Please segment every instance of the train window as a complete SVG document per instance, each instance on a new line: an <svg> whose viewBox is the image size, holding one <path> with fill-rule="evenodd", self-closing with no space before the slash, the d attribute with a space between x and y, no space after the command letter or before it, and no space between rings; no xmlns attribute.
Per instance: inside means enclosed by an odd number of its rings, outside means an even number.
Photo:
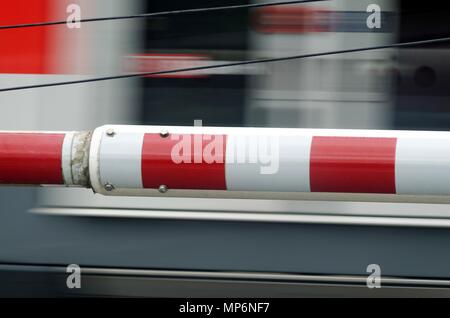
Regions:
<svg viewBox="0 0 450 318"><path fill-rule="evenodd" d="M447 62L450 46L444 43L423 47L403 48L399 50L396 62L398 68L396 72L399 79L396 86L394 95L395 101L393 116L394 127L398 129L445 130L450 130L450 94L448 88L450 81L450 68ZM398 38L402 42L444 37L450 35L450 26L447 21L450 13L450 4L444 2L437 5L423 6L418 2L403 0L400 4L400 15Z"/></svg>
<svg viewBox="0 0 450 318"><path fill-rule="evenodd" d="M143 38L143 54L140 59L145 59L146 70L170 69L215 63L224 63L245 60L248 47L248 20L249 10L216 11L205 13L192 13L147 20ZM207 125L244 126L244 115L246 83L245 73L236 67L228 70L212 70L195 74L174 74L170 76L156 76L142 79L141 119L143 124L186 125L192 125L195 119L202 119ZM175 10L182 8L210 7L224 5L224 1L195 1L188 4L184 1L159 1L147 0L146 4L147 12L155 12ZM248 4L250 1L228 1L225 5Z"/></svg>

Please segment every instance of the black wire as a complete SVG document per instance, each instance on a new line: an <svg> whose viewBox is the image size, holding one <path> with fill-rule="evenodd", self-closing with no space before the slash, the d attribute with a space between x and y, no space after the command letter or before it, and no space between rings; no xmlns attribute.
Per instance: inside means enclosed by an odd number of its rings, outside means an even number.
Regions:
<svg viewBox="0 0 450 318"><path fill-rule="evenodd" d="M179 10L150 13L132 15L118 16L107 17L89 18L77 20L73 22L84 22L107 21L115 20L136 19L154 17L182 14L194 13L240 9L274 6L293 4L297 4L315 2L330 1L328 0L297 0L295 1L276 1L257 4L236 5L228 6L222 6L206 8L199 8ZM0 30L5 29L25 28L30 27L46 26L66 24L68 21L51 21L49 22L43 22L9 25L0 26Z"/></svg>
<svg viewBox="0 0 450 318"><path fill-rule="evenodd" d="M109 80L130 78L154 75L158 75L175 73L193 71L212 69L217 68L239 66L243 65L265 63L307 58L357 52L369 51L390 48L395 48L420 45L440 43L450 41L450 37L416 41L377 46L339 50L326 52L306 54L275 58L260 59L230 63L214 65L194 67L152 72L128 74L102 77L79 80L50 83L23 86L4 88L0 89L0 92L2 92L38 88L86 83Z"/></svg>

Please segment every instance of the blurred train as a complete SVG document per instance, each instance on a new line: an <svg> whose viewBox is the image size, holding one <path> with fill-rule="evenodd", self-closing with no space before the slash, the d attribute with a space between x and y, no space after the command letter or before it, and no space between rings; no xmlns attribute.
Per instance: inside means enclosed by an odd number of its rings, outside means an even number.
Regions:
<svg viewBox="0 0 450 318"><path fill-rule="evenodd" d="M395 295L407 292L411 295L450 295L447 289L434 287L450 285L450 254L445 251L450 239L440 220L450 218L450 207L445 205L348 202L140 198L104 198L83 189L45 188L1 188L0 194L0 294L63 294L181 296L225 295L229 296L374 295ZM435 45L403 49L387 49L260 64L23 90L0 92L0 130L84 130L104 124L193 125L195 119L208 126L246 126L447 130L450 126L448 45ZM129 73L158 71L231 62L314 53L441 37L450 34L447 21L450 5L422 8L410 1L378 0L381 11L381 28L368 28L370 0L341 0L301 4L183 14L145 18L81 23L80 28L61 25L0 30L0 88L55 82ZM2 3L0 14L2 25L65 20L79 9L80 18L119 16L193 8L256 3L264 1L174 0L16 0ZM89 285L80 291L66 290L64 283L64 267L73 262L86 269ZM380 264L385 275L395 278L388 289L368 290L365 285L366 269L370 263ZM30 273L29 279L37 286L32 293L16 279L24 272ZM408 226L410 218L421 218L427 226ZM410 253L405 253L412 241L418 243ZM129 284L119 285L123 277L129 278Z"/></svg>

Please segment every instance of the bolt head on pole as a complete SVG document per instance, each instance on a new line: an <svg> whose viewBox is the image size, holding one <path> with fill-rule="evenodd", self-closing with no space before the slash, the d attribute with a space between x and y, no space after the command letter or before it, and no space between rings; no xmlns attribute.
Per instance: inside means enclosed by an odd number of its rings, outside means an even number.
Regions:
<svg viewBox="0 0 450 318"><path fill-rule="evenodd" d="M162 131L161 129L160 136L163 138L165 138L169 136L169 132L165 129L163 129Z"/></svg>
<svg viewBox="0 0 450 318"><path fill-rule="evenodd" d="M114 186L112 184L106 183L104 186L104 187L106 191L110 191L114 190Z"/></svg>
<svg viewBox="0 0 450 318"><path fill-rule="evenodd" d="M166 193L168 191L168 187L165 185L160 185L158 189L159 192L162 193Z"/></svg>
<svg viewBox="0 0 450 318"><path fill-rule="evenodd" d="M113 129L110 129L106 130L106 135L110 137L113 137L115 135L115 131Z"/></svg>

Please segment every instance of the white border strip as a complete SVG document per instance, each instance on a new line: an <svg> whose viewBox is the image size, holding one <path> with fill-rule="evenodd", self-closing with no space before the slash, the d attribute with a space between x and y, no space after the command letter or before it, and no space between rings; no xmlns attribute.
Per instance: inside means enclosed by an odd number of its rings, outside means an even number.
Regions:
<svg viewBox="0 0 450 318"><path fill-rule="evenodd" d="M349 275L309 275L297 273L284 273L241 271L228 272L224 271L186 270L166 270L144 269L119 268L83 267L83 272L89 275L111 275L143 277L149 277L201 279L247 280L285 282L310 283L329 283L333 284L346 283L362 284L366 286L367 276ZM390 285L418 286L426 287L431 286L435 287L439 286L446 287L450 287L450 280L427 278L407 278L390 276L382 277L382 282L387 288ZM37 265L22 265L0 264L0 271L5 271L15 270L19 268L25 272L34 271L61 272L66 273L66 267L59 266Z"/></svg>
<svg viewBox="0 0 450 318"><path fill-rule="evenodd" d="M450 219L440 218L400 217L395 217L331 215L296 214L274 213L262 213L254 212L250 213L230 212L203 212L171 210L145 210L90 208L47 207L43 206L29 210L32 213L46 215L86 217L117 218L163 219L176 220L224 221L253 222L290 223L319 224L346 225L373 226L414 227L437 228L450 228Z"/></svg>
<svg viewBox="0 0 450 318"><path fill-rule="evenodd" d="M90 181L92 189L95 193L99 192L105 194L106 194L100 180L99 157L100 152L101 140L103 135L103 131L105 131L105 125L94 130L91 140L89 155L89 169Z"/></svg>
<svg viewBox="0 0 450 318"><path fill-rule="evenodd" d="M65 135L62 148L61 160L62 168L63 180L65 185L73 185L74 183L72 174L71 159L72 149L72 145L74 137L75 132L66 132Z"/></svg>
<svg viewBox="0 0 450 318"><path fill-rule="evenodd" d="M128 125L107 125L96 128L104 131L111 129L117 132L126 133L158 133L165 129L168 133L185 134L196 134L194 133L213 134L242 135L248 136L253 135L259 136L264 135L287 136L322 136L345 137L374 137L381 138L385 137L394 138L411 138L426 139L430 138L437 139L444 139L450 141L450 131L427 131L385 130L367 130L361 129L357 130L343 129L313 129L291 128L264 128L242 127L216 127L194 126L150 126Z"/></svg>

